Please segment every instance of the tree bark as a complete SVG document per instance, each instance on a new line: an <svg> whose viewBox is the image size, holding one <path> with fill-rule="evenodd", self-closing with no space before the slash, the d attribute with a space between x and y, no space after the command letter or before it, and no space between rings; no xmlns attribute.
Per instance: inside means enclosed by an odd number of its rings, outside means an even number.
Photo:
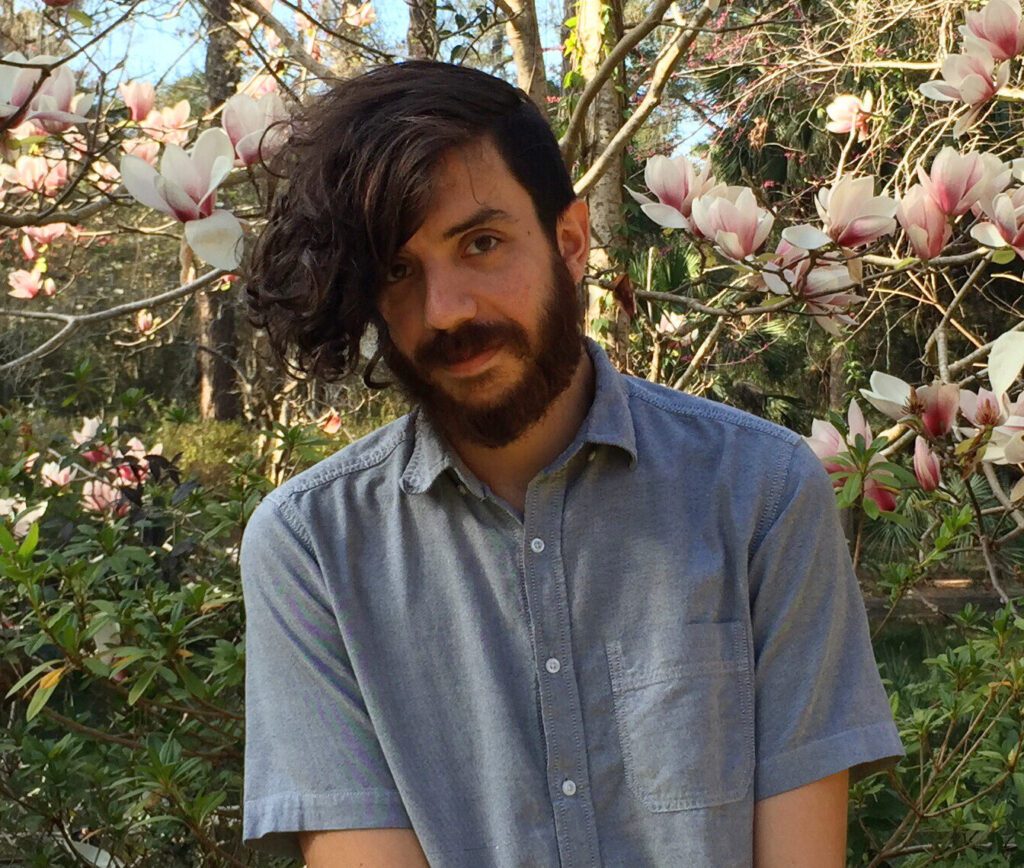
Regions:
<svg viewBox="0 0 1024 868"><path fill-rule="evenodd" d="M199 413L202 420L220 420L238 418L240 411L237 390L234 294L227 292L202 292L196 296L196 355ZM234 32L225 25L232 17L231 0L206 0L204 17L208 35L205 69L209 110L215 108L236 92L241 74Z"/></svg>
<svg viewBox="0 0 1024 868"><path fill-rule="evenodd" d="M620 155L588 194L592 243L589 265L591 271L608 278L614 277L619 266L613 253L620 240L623 202L624 158ZM580 74L586 83L593 79L604 58L622 35L622 9L620 0L580 0L577 13L578 41L580 48ZM621 67L607 81L594 101L586 126L581 162L585 166L603 152L620 127L624 109L621 89L624 72ZM593 324L600 318L611 322L607 337L609 353L614 363L626 370L629 329L629 317L607 292L591 289L587 314L587 327L592 336L597 330Z"/></svg>
<svg viewBox="0 0 1024 868"><path fill-rule="evenodd" d="M506 35L512 51L517 73L517 84L539 108L546 117L548 112L547 99L548 93L543 55L534 0L505 0L501 4L509 16L506 26Z"/></svg>
<svg viewBox="0 0 1024 868"><path fill-rule="evenodd" d="M436 59L438 48L436 21L437 12L436 0L406 0L409 10L409 21L407 33L407 51L410 58L419 59Z"/></svg>

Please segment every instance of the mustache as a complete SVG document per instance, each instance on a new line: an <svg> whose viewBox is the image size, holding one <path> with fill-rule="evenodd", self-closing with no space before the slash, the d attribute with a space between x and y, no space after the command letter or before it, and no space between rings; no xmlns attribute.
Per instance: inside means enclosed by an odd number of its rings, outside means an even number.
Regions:
<svg viewBox="0 0 1024 868"><path fill-rule="evenodd" d="M415 351L414 360L417 365L424 369L455 364L500 346L505 346L520 355L529 355L529 341L524 329L517 324L509 322L500 323L470 322L450 331L441 331Z"/></svg>

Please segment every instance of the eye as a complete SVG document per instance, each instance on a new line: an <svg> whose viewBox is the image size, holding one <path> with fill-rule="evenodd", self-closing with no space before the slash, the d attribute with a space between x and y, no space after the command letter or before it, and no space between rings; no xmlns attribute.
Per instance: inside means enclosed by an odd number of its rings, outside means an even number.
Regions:
<svg viewBox="0 0 1024 868"><path fill-rule="evenodd" d="M404 263L399 262L392 265L386 272L384 276L385 283L396 283L404 279L410 275L410 267Z"/></svg>
<svg viewBox="0 0 1024 868"><path fill-rule="evenodd" d="M496 236L484 234L475 237L470 243L467 248L470 253L484 253L489 252L497 247L501 242Z"/></svg>

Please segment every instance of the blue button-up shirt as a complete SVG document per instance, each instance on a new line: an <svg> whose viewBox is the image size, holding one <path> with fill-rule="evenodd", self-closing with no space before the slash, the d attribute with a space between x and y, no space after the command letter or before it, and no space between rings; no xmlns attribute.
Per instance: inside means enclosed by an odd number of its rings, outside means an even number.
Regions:
<svg viewBox="0 0 1024 868"><path fill-rule="evenodd" d="M903 754L872 651L865 612L827 474L799 435L744 412L616 373L601 350L588 343L596 374L594 402L574 441L529 484L522 516L469 472L420 412L403 417L293 478L263 500L246 529L240 557L246 610L246 735L243 839L254 848L300 857L296 831L411 826L433 867L750 866L754 802L851 767L855 779Z"/></svg>

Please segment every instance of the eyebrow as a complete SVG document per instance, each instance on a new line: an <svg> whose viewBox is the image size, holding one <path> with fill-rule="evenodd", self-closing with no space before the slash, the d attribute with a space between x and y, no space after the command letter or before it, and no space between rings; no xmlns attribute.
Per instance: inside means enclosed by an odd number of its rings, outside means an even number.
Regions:
<svg viewBox="0 0 1024 868"><path fill-rule="evenodd" d="M448 240L472 228L495 219L512 220L511 216L506 212L500 209L485 206L476 211L466 219L446 230L443 234L443 239Z"/></svg>

